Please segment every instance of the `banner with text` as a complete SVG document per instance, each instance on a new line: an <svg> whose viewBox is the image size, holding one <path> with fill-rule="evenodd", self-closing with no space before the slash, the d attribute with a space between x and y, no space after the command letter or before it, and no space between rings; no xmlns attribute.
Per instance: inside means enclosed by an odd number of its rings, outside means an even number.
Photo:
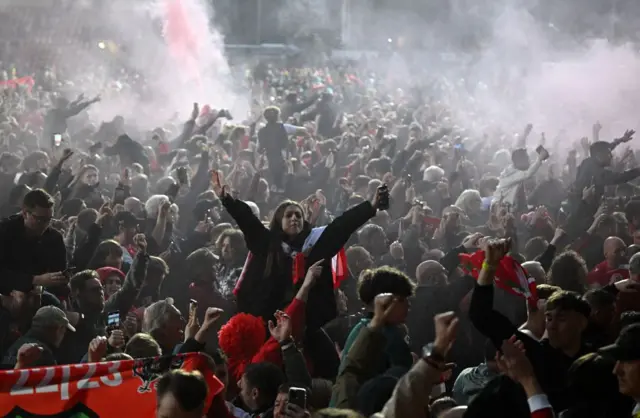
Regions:
<svg viewBox="0 0 640 418"><path fill-rule="evenodd" d="M223 389L223 385L213 374L204 356L195 353L191 354L124 361L113 361L101 363L87 363L38 368L0 371L0 416L17 418L22 417L44 417L85 418L119 416L127 416L146 417L155 415L156 403L156 383L163 373L173 369L182 369L186 371L200 371L206 379L209 389L207 409L213 397Z"/></svg>

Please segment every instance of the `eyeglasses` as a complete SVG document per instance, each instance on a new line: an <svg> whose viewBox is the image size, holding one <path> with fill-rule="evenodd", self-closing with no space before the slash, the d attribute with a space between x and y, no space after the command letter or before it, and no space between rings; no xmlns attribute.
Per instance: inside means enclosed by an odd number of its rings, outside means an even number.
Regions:
<svg viewBox="0 0 640 418"><path fill-rule="evenodd" d="M32 212L27 212L39 223L44 224L48 224L51 222L52 218L53 217L48 216L44 216L36 215L36 214Z"/></svg>

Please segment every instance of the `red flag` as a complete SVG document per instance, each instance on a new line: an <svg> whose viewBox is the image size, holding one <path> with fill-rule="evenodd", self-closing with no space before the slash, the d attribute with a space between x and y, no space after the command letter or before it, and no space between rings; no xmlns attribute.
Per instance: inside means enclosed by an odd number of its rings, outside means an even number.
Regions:
<svg viewBox="0 0 640 418"><path fill-rule="evenodd" d="M530 303L536 303L538 299L537 295L535 278L529 276L524 268L512 257L507 255L501 261L497 268L495 275L495 282L497 286L511 293L528 299ZM484 251L479 250L472 254L459 254L461 265L465 273L473 277L477 280L485 258Z"/></svg>

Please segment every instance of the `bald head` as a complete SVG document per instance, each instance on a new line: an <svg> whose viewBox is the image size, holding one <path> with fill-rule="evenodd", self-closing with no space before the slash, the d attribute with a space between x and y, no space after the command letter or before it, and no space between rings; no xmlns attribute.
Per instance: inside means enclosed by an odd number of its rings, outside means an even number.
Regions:
<svg viewBox="0 0 640 418"><path fill-rule="evenodd" d="M446 270L438 261L428 260L430 261L425 261L418 265L416 269L416 277L419 285L431 285L444 284L446 281L448 275Z"/></svg>
<svg viewBox="0 0 640 418"><path fill-rule="evenodd" d="M534 278L537 284L546 283L546 274L540 262L536 261L529 261L522 264L522 266L530 276Z"/></svg>
<svg viewBox="0 0 640 418"><path fill-rule="evenodd" d="M467 407L468 406L457 406L445 412L438 417L441 418L463 418L465 413L466 413Z"/></svg>
<svg viewBox="0 0 640 418"><path fill-rule="evenodd" d="M605 240L603 245L604 255L607 262L610 268L617 268L626 263L627 260L626 255L626 246L623 240L617 237L610 237Z"/></svg>

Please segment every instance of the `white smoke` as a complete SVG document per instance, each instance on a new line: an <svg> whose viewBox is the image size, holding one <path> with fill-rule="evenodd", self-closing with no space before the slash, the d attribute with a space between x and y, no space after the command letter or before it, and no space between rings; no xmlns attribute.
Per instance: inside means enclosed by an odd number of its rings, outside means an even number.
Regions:
<svg viewBox="0 0 640 418"><path fill-rule="evenodd" d="M212 26L213 11L209 2L202 0L181 0L185 18L198 47L192 61L174 55L163 34L163 28L166 24L168 0L111 0L107 2L70 2L60 23L63 27L73 26L70 44L61 46L59 58L52 65L65 68L64 77L74 84L66 89L69 95L84 92L85 95L102 94L103 101L89 109L95 123L120 115L143 128L158 127L177 114L181 119L190 114L193 103L208 104L215 108L228 108L240 116L247 112L248 102L242 86L234 81L225 55L223 35Z"/></svg>

